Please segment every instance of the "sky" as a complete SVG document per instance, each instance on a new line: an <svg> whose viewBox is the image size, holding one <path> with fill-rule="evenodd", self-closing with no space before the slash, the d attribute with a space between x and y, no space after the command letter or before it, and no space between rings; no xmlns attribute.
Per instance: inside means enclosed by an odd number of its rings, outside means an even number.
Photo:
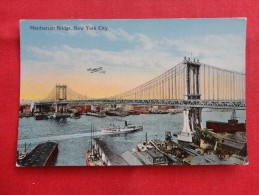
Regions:
<svg viewBox="0 0 259 195"><path fill-rule="evenodd" d="M21 86L20 99L41 99L46 97L56 84L66 84L75 91L89 97L97 97L95 98L107 97L118 94L136 87L160 75L182 61L185 56L199 59L200 62L221 68L232 70L240 72L245 72L245 55L246 23L246 19L164 19L146 20L21 20L20 26L21 68ZM105 74L88 72L87 68L96 68L103 67L106 72ZM32 30L31 26L38 27L48 27L55 30ZM83 28L83 30L74 30L74 26ZM96 27L96 30L90 30L85 27ZM59 31L58 27L66 27ZM68 28L72 30L65 30Z"/></svg>

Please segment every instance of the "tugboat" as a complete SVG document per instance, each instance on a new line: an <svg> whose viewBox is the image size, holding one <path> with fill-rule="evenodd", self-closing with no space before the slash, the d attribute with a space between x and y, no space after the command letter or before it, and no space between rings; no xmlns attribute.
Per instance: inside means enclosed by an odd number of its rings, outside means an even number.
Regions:
<svg viewBox="0 0 259 195"><path fill-rule="evenodd" d="M125 125L123 126L114 126L114 125L107 128L103 128L101 131L104 133L126 133L138 131L142 131L143 130L143 126L137 126L130 124L129 125L127 121L125 121Z"/></svg>
<svg viewBox="0 0 259 195"><path fill-rule="evenodd" d="M91 135L90 150L87 150L86 155L86 162L87 166L104 166L106 165L104 161L102 160L101 156L98 152L98 151L95 147L94 142L93 144L94 130L91 124Z"/></svg>

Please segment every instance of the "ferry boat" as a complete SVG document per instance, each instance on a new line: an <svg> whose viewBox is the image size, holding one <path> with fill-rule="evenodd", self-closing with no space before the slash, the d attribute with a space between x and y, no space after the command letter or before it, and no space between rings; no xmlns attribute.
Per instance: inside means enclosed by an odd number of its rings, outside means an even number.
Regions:
<svg viewBox="0 0 259 195"><path fill-rule="evenodd" d="M142 131L143 130L143 126L137 126L130 124L129 125L127 121L125 121L125 125L123 126L114 126L114 125L107 128L102 128L101 132L102 131L104 133L126 133L138 131Z"/></svg>

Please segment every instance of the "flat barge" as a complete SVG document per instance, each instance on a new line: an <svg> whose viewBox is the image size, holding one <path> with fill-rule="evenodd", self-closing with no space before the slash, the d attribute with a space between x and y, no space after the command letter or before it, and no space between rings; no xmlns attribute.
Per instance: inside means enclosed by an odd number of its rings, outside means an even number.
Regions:
<svg viewBox="0 0 259 195"><path fill-rule="evenodd" d="M207 121L206 123L206 127L207 129L211 129L216 133L223 133L225 132L230 133L241 132L245 132L246 130L246 128L245 123L238 123L238 120L229 120L228 123L224 122L212 121Z"/></svg>
<svg viewBox="0 0 259 195"><path fill-rule="evenodd" d="M237 119L235 110L233 110L232 115L230 119L227 123L225 122L211 121L207 121L206 123L206 127L207 129L211 129L216 133L225 133L223 132L234 134L232 133L241 132L246 132L246 127L245 123L239 123Z"/></svg>
<svg viewBox="0 0 259 195"><path fill-rule="evenodd" d="M99 118L103 117L106 117L106 114L103 112L93 110L90 110L84 114L87 115L97 117L101 117Z"/></svg>
<svg viewBox="0 0 259 195"><path fill-rule="evenodd" d="M58 143L50 142L45 142L47 143L42 143L37 145L34 149L23 158L21 159L19 159L19 155L18 154L17 165L20 166L51 166L55 164L55 162L58 152Z"/></svg>

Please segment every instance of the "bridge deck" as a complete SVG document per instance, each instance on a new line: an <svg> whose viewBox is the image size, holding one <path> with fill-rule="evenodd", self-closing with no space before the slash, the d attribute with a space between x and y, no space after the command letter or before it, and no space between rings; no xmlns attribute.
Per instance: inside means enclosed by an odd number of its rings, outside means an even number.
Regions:
<svg viewBox="0 0 259 195"><path fill-rule="evenodd" d="M84 100L67 100L47 101L43 101L35 102L35 105L49 105L57 103L58 104L95 104L99 105L106 104L118 104L139 105L150 105L157 106L155 105L164 106L171 106L187 108L190 107L209 108L230 109L245 109L246 105L244 100L237 101L223 100L169 100L149 99L88 99Z"/></svg>

